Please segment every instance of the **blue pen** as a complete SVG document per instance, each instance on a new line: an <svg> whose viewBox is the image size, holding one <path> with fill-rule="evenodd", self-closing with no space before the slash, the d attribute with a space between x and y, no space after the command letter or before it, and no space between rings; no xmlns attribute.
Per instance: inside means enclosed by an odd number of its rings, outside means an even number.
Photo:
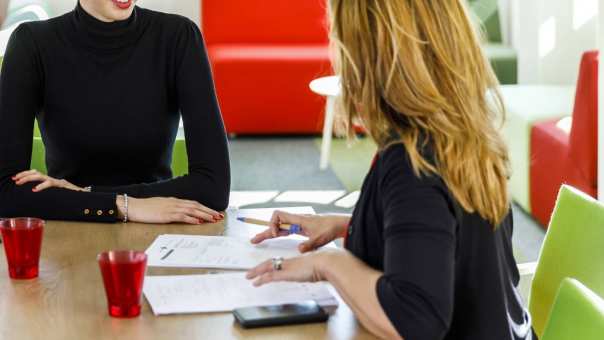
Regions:
<svg viewBox="0 0 604 340"><path fill-rule="evenodd" d="M302 232L302 227L298 224L280 224L280 229L289 231L289 234L298 234ZM251 218L239 217L236 220L246 223L265 226L270 226L270 222Z"/></svg>

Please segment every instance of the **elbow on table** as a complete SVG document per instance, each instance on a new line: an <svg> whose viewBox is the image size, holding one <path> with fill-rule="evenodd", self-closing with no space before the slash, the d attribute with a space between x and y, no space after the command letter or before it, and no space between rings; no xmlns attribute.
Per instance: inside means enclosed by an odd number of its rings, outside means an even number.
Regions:
<svg viewBox="0 0 604 340"><path fill-rule="evenodd" d="M200 185L196 186L200 189L194 190L187 195L186 199L194 200L208 207L217 211L223 211L227 208L229 203L230 187L230 181L225 183L217 183L214 185L209 186Z"/></svg>

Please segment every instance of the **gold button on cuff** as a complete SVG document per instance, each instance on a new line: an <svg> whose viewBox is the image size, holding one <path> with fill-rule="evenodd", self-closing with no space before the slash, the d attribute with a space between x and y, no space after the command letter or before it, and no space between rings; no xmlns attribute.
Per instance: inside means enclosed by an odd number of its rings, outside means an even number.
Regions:
<svg viewBox="0 0 604 340"><path fill-rule="evenodd" d="M109 214L112 215L114 215L114 210L109 210Z"/></svg>
<svg viewBox="0 0 604 340"><path fill-rule="evenodd" d="M103 212L102 210L98 210L97 213L98 216L100 216L104 213Z"/></svg>
<svg viewBox="0 0 604 340"><path fill-rule="evenodd" d="M85 215L89 215L90 214L90 210L89 209L85 209L84 212Z"/></svg>

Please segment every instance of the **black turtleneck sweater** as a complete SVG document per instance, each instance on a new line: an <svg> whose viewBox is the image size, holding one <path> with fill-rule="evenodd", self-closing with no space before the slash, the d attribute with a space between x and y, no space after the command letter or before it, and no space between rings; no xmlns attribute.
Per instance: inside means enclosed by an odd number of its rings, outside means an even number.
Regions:
<svg viewBox="0 0 604 340"><path fill-rule="evenodd" d="M11 36L2 67L0 82L0 216L32 216L49 219L115 222L116 195L125 193L133 197L175 197L197 201L213 209L221 210L227 207L230 181L230 173L226 135L216 99L209 65L201 33L194 23L183 17L155 12L137 7L128 20L110 23L101 22L88 14L78 5L74 11L50 20L21 24ZM48 174L53 177L67 180L79 186L92 186L93 192L89 193L53 188L37 193L31 191L37 182L17 187L10 177L30 167L34 119L38 120L45 148ZM184 124L190 174L173 179L170 168L173 147L181 114Z"/></svg>

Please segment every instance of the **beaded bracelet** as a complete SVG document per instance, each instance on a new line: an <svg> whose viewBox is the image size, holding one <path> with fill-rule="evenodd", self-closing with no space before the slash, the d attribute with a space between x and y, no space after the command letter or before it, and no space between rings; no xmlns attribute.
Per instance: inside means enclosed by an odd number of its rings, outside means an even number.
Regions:
<svg viewBox="0 0 604 340"><path fill-rule="evenodd" d="M128 195L126 194L124 194L124 218L123 222L126 223L128 222Z"/></svg>

